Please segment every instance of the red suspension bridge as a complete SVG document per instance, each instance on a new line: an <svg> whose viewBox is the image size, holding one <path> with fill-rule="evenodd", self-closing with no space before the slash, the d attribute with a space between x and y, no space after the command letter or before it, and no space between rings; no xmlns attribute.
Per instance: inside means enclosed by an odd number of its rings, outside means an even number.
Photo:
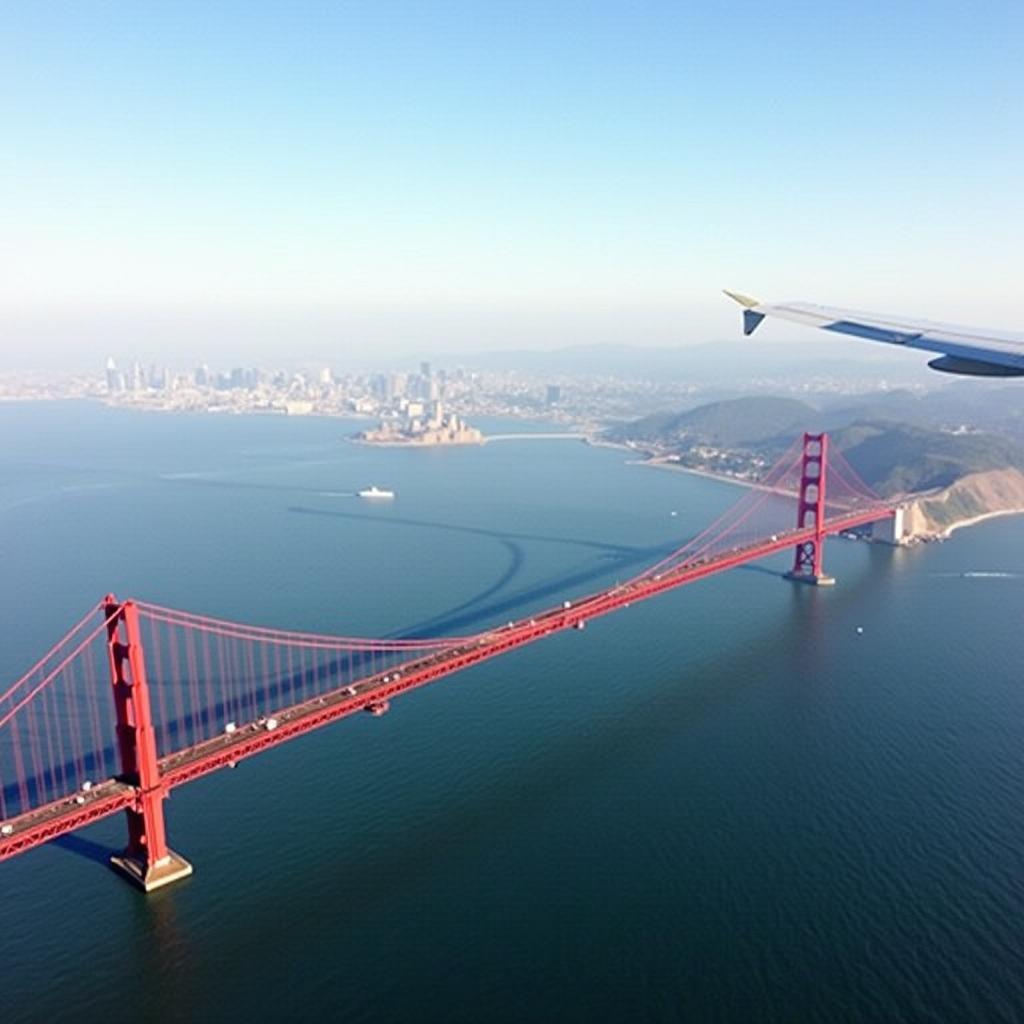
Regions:
<svg viewBox="0 0 1024 1024"><path fill-rule="evenodd" d="M513 622L467 636L393 639L327 636L250 626L109 595L38 661L0 695L0 861L118 812L127 814L128 844L112 863L148 891L190 874L192 866L168 847L162 805L172 789L361 710L383 715L393 698L453 673L667 591L787 549L796 550L790 579L817 584L831 582L823 567L824 537L891 517L895 508L868 489L841 455L829 453L827 434L805 434L745 496L708 528L635 577Z"/></svg>

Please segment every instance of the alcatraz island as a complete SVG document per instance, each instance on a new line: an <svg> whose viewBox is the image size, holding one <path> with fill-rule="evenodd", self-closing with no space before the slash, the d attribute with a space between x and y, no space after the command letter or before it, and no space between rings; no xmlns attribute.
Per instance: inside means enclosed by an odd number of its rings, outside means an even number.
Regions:
<svg viewBox="0 0 1024 1024"><path fill-rule="evenodd" d="M382 419L378 428L361 432L354 437L357 442L382 446L403 446L478 445L484 443L484 436L481 431L466 424L457 414L445 411L442 401L438 399L431 401L407 401L388 418Z"/></svg>

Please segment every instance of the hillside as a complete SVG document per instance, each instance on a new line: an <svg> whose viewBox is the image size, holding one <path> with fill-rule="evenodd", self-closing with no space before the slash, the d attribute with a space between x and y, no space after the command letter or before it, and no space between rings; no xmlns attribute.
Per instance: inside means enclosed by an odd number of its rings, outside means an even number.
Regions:
<svg viewBox="0 0 1024 1024"><path fill-rule="evenodd" d="M669 447L682 444L708 444L732 448L741 447L762 449L774 439L785 438L786 445L795 436L821 420L822 414L811 406L793 399L774 397L745 397L706 404L682 413L658 413L633 422L612 427L604 436L611 441L645 443Z"/></svg>
<svg viewBox="0 0 1024 1024"><path fill-rule="evenodd" d="M905 512L905 529L909 535L924 538L947 536L954 529L991 516L1024 511L1024 474L1018 469L1006 469L972 474L962 478L951 486L933 494L922 497L912 503Z"/></svg>
<svg viewBox="0 0 1024 1024"><path fill-rule="evenodd" d="M864 481L884 497L943 490L974 474L1005 470L1024 471L1024 447L1006 437L970 432L959 423L955 429L937 427L943 420L922 415L923 403L914 404L906 394L888 397L871 396L860 402L853 400L824 411L797 400L774 397L745 398L711 403L682 413L661 413L608 430L605 439L629 444L654 457L671 459L684 467L720 472L746 479L757 479L760 466L775 459L804 430L828 429L834 446L841 451ZM904 406L909 406L916 423L900 422L891 417Z"/></svg>
<svg viewBox="0 0 1024 1024"><path fill-rule="evenodd" d="M1014 442L987 434L955 434L898 423L855 423L832 433L832 442L843 454L866 483L885 496L914 493L947 487L970 474L1001 469L1024 469L1024 450Z"/></svg>

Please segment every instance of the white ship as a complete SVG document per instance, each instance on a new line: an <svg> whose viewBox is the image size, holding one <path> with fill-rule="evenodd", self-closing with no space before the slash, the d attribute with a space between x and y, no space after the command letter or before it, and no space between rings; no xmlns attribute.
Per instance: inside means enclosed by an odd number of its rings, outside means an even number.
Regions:
<svg viewBox="0 0 1024 1024"><path fill-rule="evenodd" d="M373 485L370 488L357 491L358 497L369 499L392 499L396 496L393 491L379 488Z"/></svg>

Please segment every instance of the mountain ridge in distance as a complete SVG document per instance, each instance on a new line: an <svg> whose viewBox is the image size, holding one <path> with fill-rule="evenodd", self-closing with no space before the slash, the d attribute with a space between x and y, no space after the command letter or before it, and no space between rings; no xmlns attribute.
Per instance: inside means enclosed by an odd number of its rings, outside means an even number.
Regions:
<svg viewBox="0 0 1024 1024"><path fill-rule="evenodd" d="M552 349L505 349L441 355L435 358L439 364L496 372L582 373L630 378L690 379L701 382L736 376L738 366L748 376L774 376L799 370L803 375L825 372L834 375L846 372L859 375L870 372L885 378L920 378L923 364L904 353L896 353L896 360L884 357L892 354L861 346L852 350L845 345L824 345L813 342L799 342L786 344L729 340L674 347L662 347L603 343L574 345Z"/></svg>

